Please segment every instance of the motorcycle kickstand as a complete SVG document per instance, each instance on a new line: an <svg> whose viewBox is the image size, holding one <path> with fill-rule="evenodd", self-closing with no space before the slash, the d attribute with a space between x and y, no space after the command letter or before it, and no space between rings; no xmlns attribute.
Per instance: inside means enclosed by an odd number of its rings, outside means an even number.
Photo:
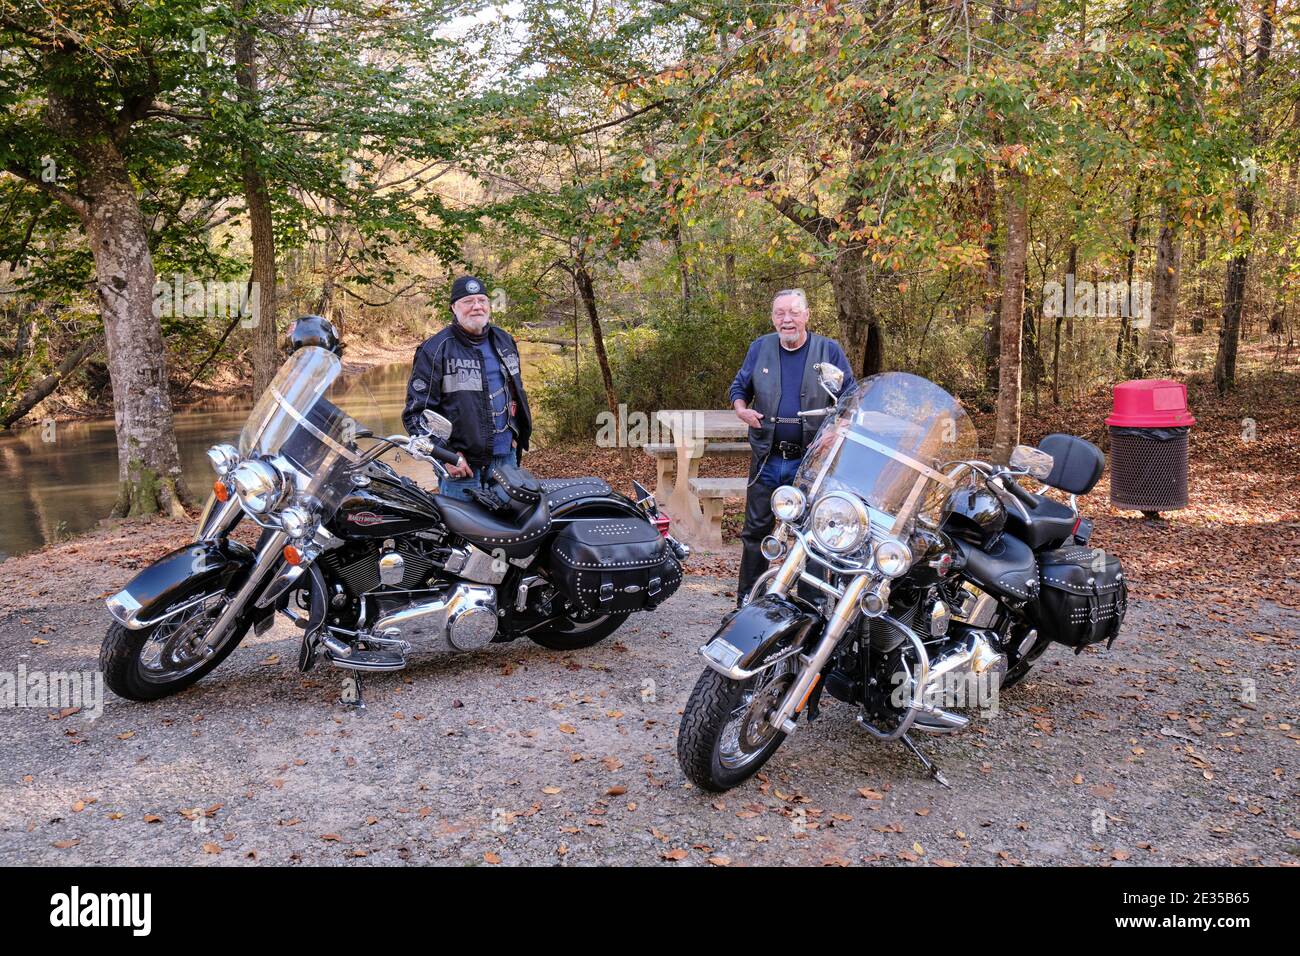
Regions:
<svg viewBox="0 0 1300 956"><path fill-rule="evenodd" d="M931 778L945 788L950 789L950 785L944 777L937 765L925 756L911 739L910 735L904 734L901 738L902 743L912 752L930 774Z"/></svg>
<svg viewBox="0 0 1300 956"><path fill-rule="evenodd" d="M348 711L352 713L363 713L366 709L363 691L363 680L361 672L351 672L342 679L339 703Z"/></svg>

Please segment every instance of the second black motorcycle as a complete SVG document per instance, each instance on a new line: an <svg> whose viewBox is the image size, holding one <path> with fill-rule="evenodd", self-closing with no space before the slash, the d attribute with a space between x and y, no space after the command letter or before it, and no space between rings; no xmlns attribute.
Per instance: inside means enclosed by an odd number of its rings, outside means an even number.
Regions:
<svg viewBox="0 0 1300 956"><path fill-rule="evenodd" d="M823 364L820 381L836 404L807 414L827 415L792 485L777 488L771 500L778 527L761 545L773 567L756 583L747 605L729 615L701 651L707 665L684 709L678 741L679 760L687 776L705 790L726 790L755 773L803 719L816 719L824 693L855 706L858 724L874 739L901 741L942 781L941 775L913 744L911 732L950 733L967 727L973 707L992 712L999 692L1021 680L1053 643L1075 650L1115 639L1126 613L1127 585L1118 559L1089 545L1092 524L1076 509L1075 496L1090 491L1103 473L1104 457L1093 444L1071 435L1051 434L1036 448L1018 446L1005 467L976 458L975 429L957 399L926 379L898 372L872 376L841 397L842 373ZM1028 477L1069 495L1069 504L1021 486Z"/></svg>

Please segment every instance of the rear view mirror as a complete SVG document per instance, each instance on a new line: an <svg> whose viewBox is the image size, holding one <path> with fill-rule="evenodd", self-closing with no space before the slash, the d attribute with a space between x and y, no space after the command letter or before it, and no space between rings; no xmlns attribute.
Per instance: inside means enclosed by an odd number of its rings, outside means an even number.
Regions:
<svg viewBox="0 0 1300 956"><path fill-rule="evenodd" d="M1040 481L1045 480L1052 472L1054 465L1054 459L1052 455L1037 448L1023 445L1016 445L1012 452L1009 461L1010 467L1014 470L1023 472Z"/></svg>
<svg viewBox="0 0 1300 956"><path fill-rule="evenodd" d="M828 363L817 363L814 367L818 374L820 384L833 398L837 399L844 385L844 374L842 370L835 366Z"/></svg>
<svg viewBox="0 0 1300 956"><path fill-rule="evenodd" d="M452 424L447 418L427 409L423 413L423 422L429 434L442 440L448 439L452 433Z"/></svg>

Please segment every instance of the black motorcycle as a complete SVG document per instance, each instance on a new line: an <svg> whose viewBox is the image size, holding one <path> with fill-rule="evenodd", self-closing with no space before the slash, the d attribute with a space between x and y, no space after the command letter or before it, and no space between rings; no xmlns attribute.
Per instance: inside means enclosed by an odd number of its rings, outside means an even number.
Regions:
<svg viewBox="0 0 1300 956"><path fill-rule="evenodd" d="M951 733L971 722L959 709L996 708L998 691L1018 683L1053 642L1077 651L1099 641L1113 642L1125 615L1128 588L1118 559L1088 545L1092 523L1079 515L1074 496L1090 491L1102 475L1104 456L1093 444L1073 436L1050 434L1037 449L1018 446L1007 468L976 459L975 429L957 400L928 380L901 372L868 377L841 399L842 373L819 365L820 382L837 404L802 415L827 415L792 485L776 489L771 499L778 526L761 547L773 566L755 585L747 605L731 613L701 651L707 666L685 707L677 746L685 775L702 788L718 791L738 785L761 767L805 714L813 721L824 693L858 708L857 722L875 739L903 741L941 783L943 777L913 744L909 732ZM1069 494L1069 505L1020 486L1026 476Z"/></svg>
<svg viewBox="0 0 1300 956"><path fill-rule="evenodd" d="M349 686L358 691L360 672L401 670L413 649L465 651L523 636L557 651L589 647L614 632L633 611L653 609L676 591L688 551L668 533L668 519L641 485L632 501L595 477L539 481L519 466L494 469L491 483L468 502L428 492L380 458L391 448L433 465L442 478L457 456L431 440L450 436L450 422L430 412L424 416L430 434L377 439L327 397L342 368L336 354L312 345L293 352L252 411L236 446L217 445L207 453L218 476L193 541L156 562L106 602L113 619L100 654L107 685L120 696L135 700L159 699L193 684L227 658L250 629L262 634L279 610L303 629L298 666L308 671L319 659L356 673ZM232 539L231 532L246 518L264 529L254 549Z"/></svg>

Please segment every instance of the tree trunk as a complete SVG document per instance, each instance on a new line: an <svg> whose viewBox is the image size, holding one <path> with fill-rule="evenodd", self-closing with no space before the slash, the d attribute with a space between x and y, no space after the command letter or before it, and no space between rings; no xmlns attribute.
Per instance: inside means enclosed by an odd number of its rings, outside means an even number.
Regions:
<svg viewBox="0 0 1300 956"><path fill-rule="evenodd" d="M115 415L118 450L120 488L114 516L148 516L161 512L182 518L188 495L183 482L176 442L164 343L158 318L153 313L154 266L148 245L146 225L123 158L113 144L102 138L81 147L91 168L83 184L86 206L84 224L96 264L96 282L103 320Z"/></svg>
<svg viewBox="0 0 1300 956"><path fill-rule="evenodd" d="M1300 180L1300 158L1293 154L1288 168L1287 185L1284 198L1281 204L1280 219L1277 232L1281 236L1290 239L1297 208L1297 187ZM1285 319L1288 301L1288 284L1286 278L1288 264L1286 256L1279 256L1275 280L1278 293L1273 312L1269 320L1268 330L1270 334L1281 335L1285 328ZM1293 128L1300 130L1300 101L1297 101L1293 113Z"/></svg>
<svg viewBox="0 0 1300 956"><path fill-rule="evenodd" d="M855 375L861 377L877 374L884 369L883 344L879 323L879 317L873 306L871 285L867 278L863 250L858 245L841 249L829 270L842 343Z"/></svg>
<svg viewBox="0 0 1300 956"><path fill-rule="evenodd" d="M1027 246L1027 187L1024 174L1014 169L1008 175L1004 193L1006 228L1006 244L1002 267L1002 295L999 322L999 371L994 443L991 457L995 463L1006 463L1013 448L1020 440L1021 360L1025 274Z"/></svg>
<svg viewBox="0 0 1300 956"><path fill-rule="evenodd" d="M1249 277L1250 247L1255 206L1253 183L1245 182L1237 189L1237 206L1243 222L1243 238L1229 263L1224 297L1223 316L1214 371L1214 382L1218 393L1224 394L1235 386L1236 361L1240 335L1244 294ZM1275 0L1267 0L1261 6L1254 66L1250 70L1244 61L1242 67L1242 85L1243 115L1251 115L1251 135L1256 147L1263 141L1262 119L1258 116L1257 87L1270 57L1274 37L1273 26Z"/></svg>
<svg viewBox="0 0 1300 956"><path fill-rule="evenodd" d="M672 230L671 239L679 273L683 320L687 318L692 314L692 300L693 294L690 268L685 254L681 223L675 223Z"/></svg>
<svg viewBox="0 0 1300 956"><path fill-rule="evenodd" d="M986 259L984 270L987 293L985 345L985 379L988 391L996 393L999 382L1000 325L1002 305L999 290L999 274L1001 270L997 240L997 219L996 186L992 172L986 172L980 179L977 185L980 218L988 224L985 243Z"/></svg>
<svg viewBox="0 0 1300 956"><path fill-rule="evenodd" d="M1198 235L1197 250L1194 309L1192 319L1192 334L1202 334L1205 329L1205 287L1204 266L1206 255L1206 246L1207 242L1205 229L1201 228Z"/></svg>
<svg viewBox="0 0 1300 956"><path fill-rule="evenodd" d="M1167 199L1162 209L1160 233L1156 253L1154 284L1151 306L1152 312L1147 344L1147 357L1154 369L1167 370L1173 368L1175 348L1175 324L1177 316L1181 261L1181 249L1175 212Z"/></svg>
<svg viewBox="0 0 1300 956"><path fill-rule="evenodd" d="M1052 374L1052 402L1054 406L1059 406L1059 372L1062 323L1067 310L1066 305L1063 301L1061 306L1057 311L1054 321L1053 361ZM1077 265L1078 244L1072 241L1068 252L1066 273L1067 277L1074 276Z"/></svg>
<svg viewBox="0 0 1300 956"><path fill-rule="evenodd" d="M1126 294L1131 302L1143 202L1143 180L1139 178L1135 187L1128 239L1128 248L1126 256ZM1119 328L1116 344L1116 362L1119 369L1123 370L1126 347L1129 341L1131 329L1126 307L1121 312Z"/></svg>
<svg viewBox="0 0 1300 956"><path fill-rule="evenodd" d="M258 164L256 144L246 144L241 151L241 170L244 197L249 216L252 250L252 294L249 299L258 305L250 319L252 335L253 395L260 396L274 376L280 363L277 323L277 277L272 210L266 178ZM238 34L236 44L236 76L240 91L240 98L247 113L246 122L250 128L258 110L257 53L252 29L246 27Z"/></svg>
<svg viewBox="0 0 1300 956"><path fill-rule="evenodd" d="M1244 295L1249 273L1249 249L1244 249L1233 256L1229 262L1225 287L1223 311L1214 371L1214 382L1218 392L1223 395L1234 386ZM1254 212L1254 196L1243 189L1237 200L1238 208L1245 222L1248 235Z"/></svg>
<svg viewBox="0 0 1300 956"><path fill-rule="evenodd" d="M147 227L119 137L124 137L122 122L94 96L79 88L50 92L46 122L69 143L79 172L75 190L54 189L51 193L79 216L93 255L113 399L119 462L119 495L113 512L115 516L182 515L189 498L183 481L176 442L165 347L159 318L154 312L155 273ZM68 50L53 52L47 66L56 72L65 68ZM131 104L136 111L148 106L149 96L143 94Z"/></svg>
<svg viewBox="0 0 1300 956"><path fill-rule="evenodd" d="M601 372L608 408L616 424L619 416L618 402L613 383L611 371L605 347L592 278L582 263L575 267L574 276L582 301L590 322L593 336L593 345ZM631 452L625 441L619 441L624 466L630 468L632 463Z"/></svg>

